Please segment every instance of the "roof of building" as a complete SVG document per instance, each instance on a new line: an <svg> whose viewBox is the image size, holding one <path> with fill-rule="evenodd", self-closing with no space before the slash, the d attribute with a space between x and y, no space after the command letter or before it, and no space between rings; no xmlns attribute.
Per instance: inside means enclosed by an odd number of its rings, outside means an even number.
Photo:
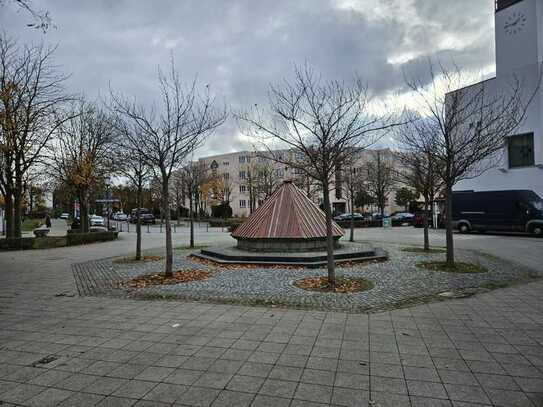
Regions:
<svg viewBox="0 0 543 407"><path fill-rule="evenodd" d="M232 233L233 238L258 239L314 239L326 237L326 222L325 213L297 187L288 179L283 182L267 200L253 212L251 216ZM340 237L344 234L342 228L336 223L332 221L332 229L334 237Z"/></svg>

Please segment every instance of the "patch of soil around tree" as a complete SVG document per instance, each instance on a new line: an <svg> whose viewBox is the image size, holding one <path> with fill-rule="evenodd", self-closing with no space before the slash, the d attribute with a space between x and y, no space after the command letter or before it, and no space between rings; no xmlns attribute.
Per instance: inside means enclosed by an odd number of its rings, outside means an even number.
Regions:
<svg viewBox="0 0 543 407"><path fill-rule="evenodd" d="M141 289L150 286L156 286L173 285L182 283L186 283L209 279L213 274L210 272L198 270L181 270L179 271L175 271L171 277L167 277L162 273L158 273L139 276L123 282L119 284L119 288Z"/></svg>
<svg viewBox="0 0 543 407"><path fill-rule="evenodd" d="M442 261L436 261L432 262L419 262L416 266L424 269L432 271L445 272L466 274L473 273L485 273L489 271L484 267L478 264L458 262L455 262L455 265L453 267L449 266L446 262Z"/></svg>
<svg viewBox="0 0 543 407"><path fill-rule="evenodd" d="M370 290L374 287L374 283L364 278L348 277L340 277L336 278L336 286L335 290L332 290L328 283L328 277L308 277L294 281L293 285L298 288L310 291L323 292L348 293L352 293Z"/></svg>

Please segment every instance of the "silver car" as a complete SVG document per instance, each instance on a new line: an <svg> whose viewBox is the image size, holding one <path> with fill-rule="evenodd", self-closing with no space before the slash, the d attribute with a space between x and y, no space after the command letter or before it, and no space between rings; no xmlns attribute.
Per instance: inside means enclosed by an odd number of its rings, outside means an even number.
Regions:
<svg viewBox="0 0 543 407"><path fill-rule="evenodd" d="M89 222L91 227L96 226L105 226L105 222L103 218L103 217L96 215L91 215L89 218Z"/></svg>

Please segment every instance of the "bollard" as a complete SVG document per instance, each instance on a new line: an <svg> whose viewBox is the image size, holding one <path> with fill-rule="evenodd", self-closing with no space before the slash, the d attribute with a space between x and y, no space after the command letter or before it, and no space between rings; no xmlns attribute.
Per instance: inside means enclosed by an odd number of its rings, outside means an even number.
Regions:
<svg viewBox="0 0 543 407"><path fill-rule="evenodd" d="M176 224L174 224L174 233L176 233Z"/></svg>
<svg viewBox="0 0 543 407"><path fill-rule="evenodd" d="M148 225L147 223L147 233L150 233L149 223Z"/></svg>
<svg viewBox="0 0 543 407"><path fill-rule="evenodd" d="M162 233L162 222L160 225L160 233Z"/></svg>
<svg viewBox="0 0 543 407"><path fill-rule="evenodd" d="M127 231L129 234L130 230L130 221L127 221Z"/></svg>

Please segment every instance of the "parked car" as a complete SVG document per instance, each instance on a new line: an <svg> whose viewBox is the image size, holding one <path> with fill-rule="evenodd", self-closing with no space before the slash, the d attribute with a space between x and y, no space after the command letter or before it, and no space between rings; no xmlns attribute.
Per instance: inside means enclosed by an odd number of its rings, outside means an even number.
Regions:
<svg viewBox="0 0 543 407"><path fill-rule="evenodd" d="M123 213L124 212L118 212L112 215L112 219L118 221L124 221L128 220L128 215Z"/></svg>
<svg viewBox="0 0 543 407"><path fill-rule="evenodd" d="M473 231L501 231L526 232L539 236L543 235L543 200L534 192L530 190L503 190L501 191L490 191L478 192L470 191L454 192L452 201L453 219L453 225L462 233Z"/></svg>
<svg viewBox="0 0 543 407"><path fill-rule="evenodd" d="M336 221L348 221L352 219L356 221L364 220L364 216L362 214L358 213L345 213L334 217L335 222Z"/></svg>
<svg viewBox="0 0 543 407"><path fill-rule="evenodd" d="M155 222L155 218L153 214L148 210L144 208L140 208L139 210L139 214L140 218L142 224L154 224ZM131 213L130 220L131 223L137 223L137 215L138 209L133 209Z"/></svg>
<svg viewBox="0 0 543 407"><path fill-rule="evenodd" d="M70 218L70 214L68 213L61 213L59 217L61 219L68 220Z"/></svg>
<svg viewBox="0 0 543 407"><path fill-rule="evenodd" d="M103 217L96 215L91 215L89 218L89 223L91 227L100 226L105 226L105 222Z"/></svg>
<svg viewBox="0 0 543 407"><path fill-rule="evenodd" d="M419 211L414 214L413 222L413 226L417 228L421 228L424 227L424 216L425 212L423 211ZM429 225L433 224L432 223L432 213L433 212L429 211L425 214L428 218Z"/></svg>
<svg viewBox="0 0 543 407"><path fill-rule="evenodd" d="M415 216L414 214L406 212L400 212L393 215L392 218L393 221L402 222L408 222L413 221L413 220Z"/></svg>
<svg viewBox="0 0 543 407"><path fill-rule="evenodd" d="M382 220L384 218L388 218L389 216L389 215L385 213L383 217L381 214L376 212L371 215L372 220Z"/></svg>

